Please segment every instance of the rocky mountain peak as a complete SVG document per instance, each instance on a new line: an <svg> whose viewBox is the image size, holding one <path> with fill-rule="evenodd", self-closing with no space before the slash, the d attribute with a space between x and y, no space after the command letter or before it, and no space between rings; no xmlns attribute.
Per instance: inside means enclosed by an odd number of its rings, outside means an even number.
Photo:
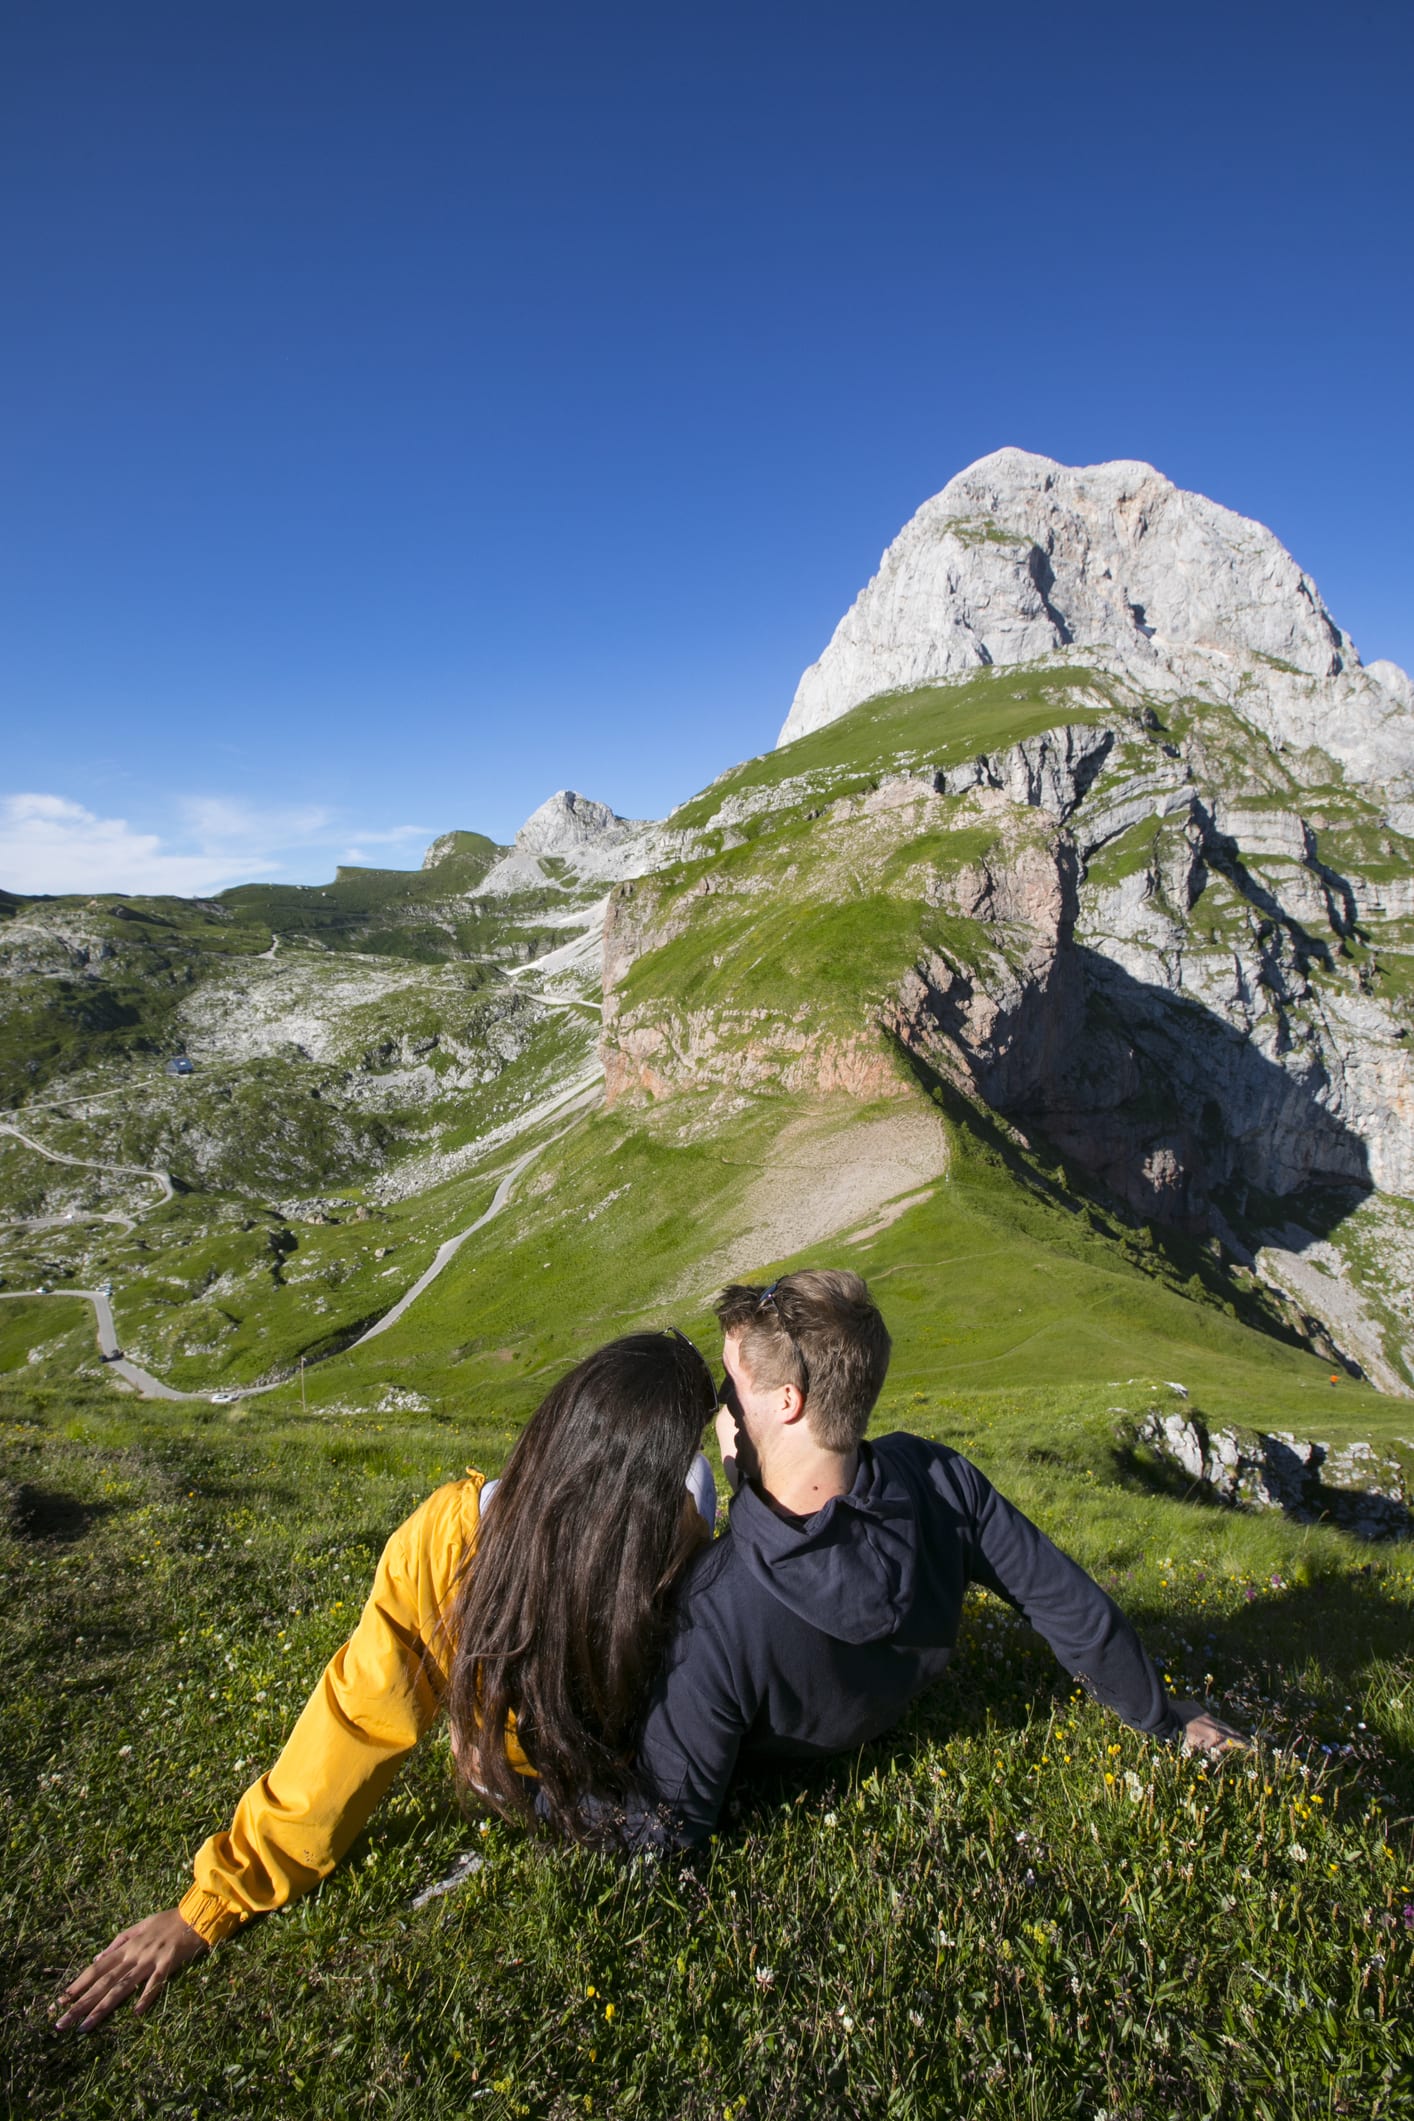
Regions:
<svg viewBox="0 0 1414 2121"><path fill-rule="evenodd" d="M571 790L559 790L536 809L517 832L512 849L483 878L477 889L495 895L542 888L548 880L562 887L572 878L576 883L600 887L643 872L653 828L648 822L621 817L607 806Z"/></svg>
<svg viewBox="0 0 1414 2121"><path fill-rule="evenodd" d="M619 840L636 827L636 822L619 817L609 807L570 790L560 790L535 810L518 831L514 843L516 851L523 854L571 857L588 846L602 846L607 840Z"/></svg>
<svg viewBox="0 0 1414 2121"><path fill-rule="evenodd" d="M803 674L780 743L826 725L870 696L1050 656L1112 667L1153 693L1197 692L1232 705L1278 743L1325 748L1358 778L1392 781L1403 795L1414 792L1414 696L1406 673L1386 661L1365 668L1312 582L1268 528L1174 484L1147 463L1125 460L1076 468L1015 448L1004 448L970 466L921 507L884 553L877 573L845 615L821 658Z"/></svg>

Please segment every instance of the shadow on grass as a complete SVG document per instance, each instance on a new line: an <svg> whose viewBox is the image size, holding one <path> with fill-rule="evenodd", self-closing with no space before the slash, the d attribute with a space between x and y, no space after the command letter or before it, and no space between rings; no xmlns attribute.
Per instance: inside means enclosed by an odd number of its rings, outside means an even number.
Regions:
<svg viewBox="0 0 1414 2121"><path fill-rule="evenodd" d="M83 1539L100 1519L110 1514L113 1505L106 1502L88 1502L60 1491L23 1483L13 1489L8 1499L7 1514L11 1531L20 1540L54 1546L72 1545Z"/></svg>

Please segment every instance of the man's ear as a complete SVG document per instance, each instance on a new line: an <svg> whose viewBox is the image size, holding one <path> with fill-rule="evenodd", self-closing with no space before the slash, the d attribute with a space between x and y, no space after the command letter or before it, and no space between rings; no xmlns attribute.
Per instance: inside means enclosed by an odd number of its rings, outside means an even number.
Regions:
<svg viewBox="0 0 1414 2121"><path fill-rule="evenodd" d="M782 1423L786 1425L797 1423L804 1418L806 1403L805 1395L792 1383L787 1383L780 1388L782 1395Z"/></svg>

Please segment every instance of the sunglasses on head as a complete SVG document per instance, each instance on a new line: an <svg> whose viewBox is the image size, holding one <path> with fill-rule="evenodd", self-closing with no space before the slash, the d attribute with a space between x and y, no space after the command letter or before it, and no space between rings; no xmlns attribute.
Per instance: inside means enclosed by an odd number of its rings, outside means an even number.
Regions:
<svg viewBox="0 0 1414 2121"><path fill-rule="evenodd" d="M780 1286L782 1278L778 1278L763 1291L757 1306L758 1313L769 1304L776 1312L779 1327L789 1340L800 1367L803 1390L808 1391L809 1379L809 1369L796 1337L786 1321L781 1315L776 1300L776 1293Z"/></svg>

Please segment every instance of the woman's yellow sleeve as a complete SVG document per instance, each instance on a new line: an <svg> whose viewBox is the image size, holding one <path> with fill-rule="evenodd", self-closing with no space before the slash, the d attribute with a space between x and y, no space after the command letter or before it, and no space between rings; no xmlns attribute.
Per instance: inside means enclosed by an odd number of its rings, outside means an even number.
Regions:
<svg viewBox="0 0 1414 2121"><path fill-rule="evenodd" d="M194 1860L195 1881L179 1905L182 1916L208 1944L217 1944L255 1913L276 1909L307 1892L328 1874L368 1821L404 1759L438 1715L446 1687L448 1650L439 1630L460 1562L477 1535L481 1475L439 1489L395 1532L385 1548L356 1631L327 1664L275 1766L243 1795L229 1829L208 1839Z"/></svg>

